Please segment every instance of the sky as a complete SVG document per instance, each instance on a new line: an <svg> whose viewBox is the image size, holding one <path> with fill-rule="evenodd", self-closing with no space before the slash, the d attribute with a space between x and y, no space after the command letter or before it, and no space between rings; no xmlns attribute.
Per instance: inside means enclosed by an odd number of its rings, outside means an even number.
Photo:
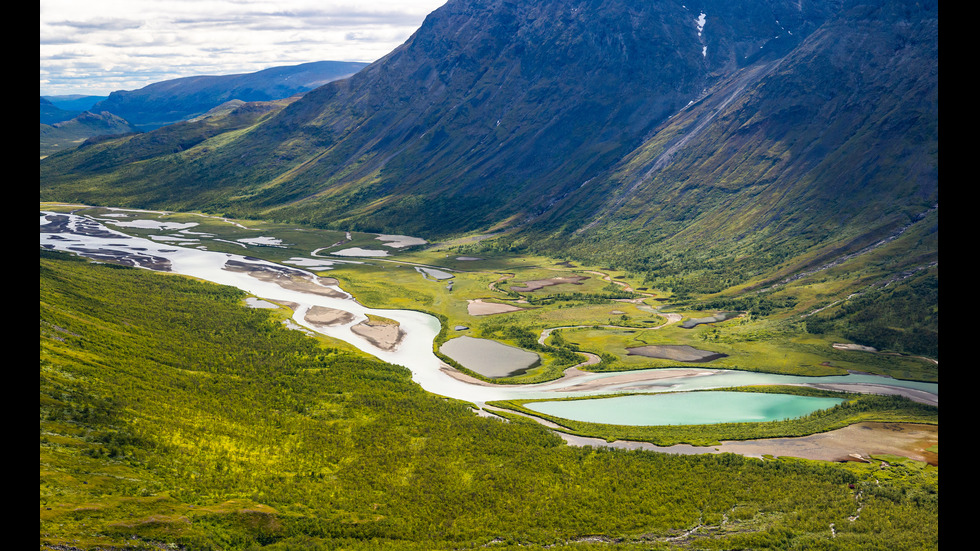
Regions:
<svg viewBox="0 0 980 551"><path fill-rule="evenodd" d="M106 95L115 90L134 90L155 82L187 76L249 73L271 67L318 61L375 61L405 41L421 24L427 14L443 4L444 0L227 0L40 0L40 95Z"/></svg>

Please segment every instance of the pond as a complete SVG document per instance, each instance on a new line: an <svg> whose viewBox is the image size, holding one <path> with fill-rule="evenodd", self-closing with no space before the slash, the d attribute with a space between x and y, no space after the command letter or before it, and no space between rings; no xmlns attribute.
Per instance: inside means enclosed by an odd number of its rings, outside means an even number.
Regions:
<svg viewBox="0 0 980 551"><path fill-rule="evenodd" d="M496 341L465 336L461 336L445 342L440 348L441 352L466 368L470 370L490 378L499 378L517 375L540 363L540 357L535 353L501 343Z"/></svg>
<svg viewBox="0 0 980 551"><path fill-rule="evenodd" d="M707 324L725 321L739 316L740 312L721 312L713 316L702 318L697 318L686 320L681 324L681 327L689 329L701 324Z"/></svg>
<svg viewBox="0 0 980 551"><path fill-rule="evenodd" d="M607 424L641 426L646 425L677 425L775 421L801 417L816 411L832 407L844 401L834 398L748 392L716 391L705 391L623 396L581 400L547 401L526 403L525 407L537 412L573 420Z"/></svg>

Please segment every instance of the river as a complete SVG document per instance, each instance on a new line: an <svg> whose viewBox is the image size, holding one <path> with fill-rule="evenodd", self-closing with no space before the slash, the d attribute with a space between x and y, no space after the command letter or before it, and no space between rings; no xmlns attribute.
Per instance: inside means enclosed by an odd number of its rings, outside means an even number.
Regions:
<svg viewBox="0 0 980 551"><path fill-rule="evenodd" d="M337 286L325 282L311 272L250 257L185 247L127 235L88 217L42 211L40 218L40 247L76 253L94 259L109 260L160 271L169 271L235 287L263 299L296 304L293 321L300 326L343 340L384 361L409 368L415 382L431 393L467 401L479 405L491 400L558 398L628 392L658 392L705 389L766 384L800 384L861 392L902 393L924 402L938 404L938 384L912 382L865 374L825 377L807 377L700 368L657 369L610 373L589 373L571 369L561 380L531 385L505 385L491 384L468 377L450 368L433 353L433 343L440 330L439 320L425 313L409 310L383 310L367 308ZM390 350L377 346L351 329L366 319L368 314L396 320L405 334L397 347ZM308 310L316 306L350 312L349 321L332 326L314 325L305 320Z"/></svg>

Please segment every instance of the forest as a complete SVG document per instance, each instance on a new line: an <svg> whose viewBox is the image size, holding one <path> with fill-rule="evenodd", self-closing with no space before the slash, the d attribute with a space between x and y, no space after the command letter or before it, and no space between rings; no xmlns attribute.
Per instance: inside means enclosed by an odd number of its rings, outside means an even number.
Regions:
<svg viewBox="0 0 980 551"><path fill-rule="evenodd" d="M652 549L935 549L938 545L938 468L889 456L870 463L831 463L782 458L753 459L730 454L686 456L568 445L542 425L514 417L507 421L477 416L469 404L428 394L412 382L407 370L337 348L282 326L271 311L245 307L241 291L182 277L96 263L42 250L40 256L40 545L42 549L470 549L537 549L546 547Z"/></svg>

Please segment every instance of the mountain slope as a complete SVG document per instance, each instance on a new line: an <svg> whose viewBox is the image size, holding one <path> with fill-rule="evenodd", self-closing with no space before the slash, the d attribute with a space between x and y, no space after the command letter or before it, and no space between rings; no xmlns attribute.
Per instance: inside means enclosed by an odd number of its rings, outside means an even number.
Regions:
<svg viewBox="0 0 980 551"><path fill-rule="evenodd" d="M69 120L80 114L80 112L66 109L60 107L44 97L40 97L40 123L44 125L49 125Z"/></svg>
<svg viewBox="0 0 980 551"><path fill-rule="evenodd" d="M41 163L42 198L211 211L357 229L436 236L505 227L518 231L512 244L624 263L642 271L657 270L670 258L687 257L679 269L709 261L711 270L724 271L733 259L748 259L734 281L743 281L794 259L802 267L840 249L855 250L905 225L938 203L938 4L896 0L704 2L696 7L672 2L645 4L591 0L526 2L453 0L434 12L404 45L352 77L314 90L254 127L186 148L139 155L140 164L94 162L92 156L115 157L109 144Z"/></svg>
<svg viewBox="0 0 980 551"><path fill-rule="evenodd" d="M128 122L108 112L98 113L84 112L68 120L51 124L40 123L40 153L42 157L64 149L77 146L85 140L94 136L115 135L131 133L136 131Z"/></svg>
<svg viewBox="0 0 980 551"><path fill-rule="evenodd" d="M938 203L938 15L934 12L907 13L900 2L853 6L825 24L786 56L740 70L703 100L678 114L603 179L599 178L535 221L543 234L557 231L558 241L599 239L613 228L626 247L654 240L653 232L680 247L699 248L722 240L769 250L783 244L794 250L827 240L851 239L866 233L869 240L909 223ZM612 197L598 206L587 199L598 195Z"/></svg>

